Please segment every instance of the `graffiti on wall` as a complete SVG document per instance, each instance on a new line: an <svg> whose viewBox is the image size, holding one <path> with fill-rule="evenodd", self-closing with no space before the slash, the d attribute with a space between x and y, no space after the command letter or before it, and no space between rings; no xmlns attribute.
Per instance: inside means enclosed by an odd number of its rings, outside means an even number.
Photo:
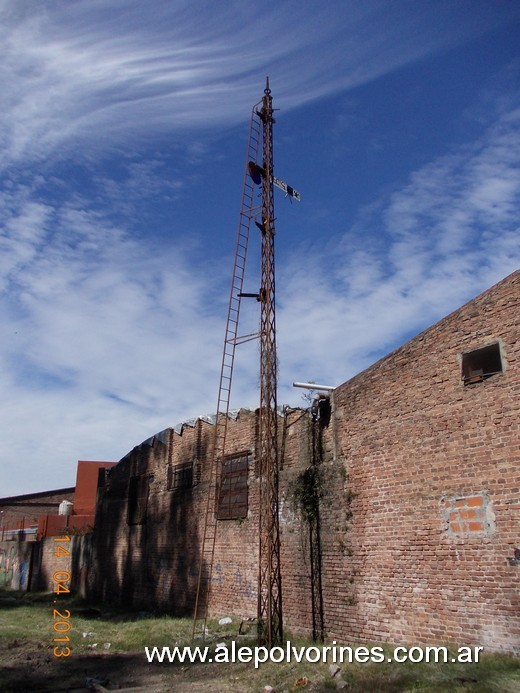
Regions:
<svg viewBox="0 0 520 693"><path fill-rule="evenodd" d="M28 552L20 550L18 543L0 547L0 587L21 590L28 590L29 560L26 553L30 553L30 548Z"/></svg>

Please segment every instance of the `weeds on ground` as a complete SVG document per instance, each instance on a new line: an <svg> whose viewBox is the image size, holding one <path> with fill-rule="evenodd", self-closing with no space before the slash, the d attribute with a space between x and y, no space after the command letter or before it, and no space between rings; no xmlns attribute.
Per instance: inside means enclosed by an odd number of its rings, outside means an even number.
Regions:
<svg viewBox="0 0 520 693"><path fill-rule="evenodd" d="M302 662L263 663L256 670L253 663L188 664L163 667L166 690L175 690L194 681L206 681L206 690L260 691L268 684L278 691L333 691L343 681L349 693L382 692L386 693L436 691L466 693L514 692L520 690L520 661L507 655L483 655L479 663L470 664L448 663L342 663L333 677L329 667L332 662ZM55 593L3 593L0 608L0 649L5 652L16 643L23 642L26 647L51 648L56 633L53 629L53 611L69 612L71 656L102 652L119 653L144 653L145 646L152 647L203 645L202 641L191 642L192 620L145 612L93 607L79 598L62 596L55 602ZM205 644L214 651L218 643L226 643L229 649L236 641L236 647L255 647L254 634L244 637L237 636L237 623L220 626L216 620L208 623L209 636ZM316 643L288 636L293 647L316 647ZM385 655L391 655L391 648L386 648Z"/></svg>

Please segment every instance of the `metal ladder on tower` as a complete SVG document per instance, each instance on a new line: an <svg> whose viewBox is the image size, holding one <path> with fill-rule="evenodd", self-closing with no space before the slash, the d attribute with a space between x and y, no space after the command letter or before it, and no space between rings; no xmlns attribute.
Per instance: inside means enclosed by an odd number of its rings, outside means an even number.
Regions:
<svg viewBox="0 0 520 693"><path fill-rule="evenodd" d="M262 137L262 123L258 110L262 102L258 102L252 110L237 238L221 368L216 416L210 462L204 524L200 550L198 579L193 624L192 637L206 638L207 625L217 528L217 519L216 515L219 473L225 451L235 351L237 345L258 337L258 333L242 336L238 335L239 318L251 222L262 210L261 201L255 204L255 185L250 175L249 162L257 163Z"/></svg>

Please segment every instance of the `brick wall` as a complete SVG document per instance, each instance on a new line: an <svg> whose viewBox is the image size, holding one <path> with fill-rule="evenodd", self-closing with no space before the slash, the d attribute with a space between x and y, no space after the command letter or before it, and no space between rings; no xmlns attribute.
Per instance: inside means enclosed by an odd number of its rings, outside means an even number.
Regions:
<svg viewBox="0 0 520 693"><path fill-rule="evenodd" d="M95 545L97 573L91 578L92 591L104 600L137 606L154 604L178 614L192 614L198 576L200 550L206 506L209 467L208 462L214 426L199 419L194 426L185 426L179 435L170 429L154 439L134 448L110 473L102 494L96 517ZM228 454L251 452L248 476L248 513L244 519L219 521L213 571L211 608L214 612L243 616L256 614L258 549L258 481L255 471L255 449L256 413L242 409L236 420L229 420L226 450ZM148 475L149 491L145 523L129 525L129 478L138 475ZM194 462L194 485L190 488L168 490L168 467L190 462Z"/></svg>
<svg viewBox="0 0 520 693"><path fill-rule="evenodd" d="M293 409L280 419L281 470L280 475L280 519L284 619L290 630L309 635L316 625L316 604L311 597L318 584L311 549L319 528L324 631L327 637L345 641L479 645L495 650L520 651L519 567L514 556L520 542L519 359L519 289L520 273L516 273L340 387L333 394L333 416L327 428L311 423L308 413ZM87 578L90 591L105 600L192 615L208 481L208 462L213 426L200 420L177 433L171 429L133 449L110 473L98 504L91 573ZM244 519L219 521L215 554L210 611L217 615L252 616L256 614L258 546L258 481L255 474L256 413L242 410L236 421L229 422L227 452L252 452L248 479L248 514ZM463 353L499 343L504 372L464 384L461 379ZM129 524L129 491L132 477L148 477L146 522ZM168 467L194 461L194 487L168 490ZM317 515L305 515L306 471L313 461L319 463L314 490L320 499ZM137 519L142 509L136 495L132 517Z"/></svg>
<svg viewBox="0 0 520 693"><path fill-rule="evenodd" d="M60 541L58 537L50 537L37 541L10 541L0 542L0 586L10 589L34 591L52 591L56 589L56 580L71 574L72 580L63 580L63 585L74 591L85 593L88 577L92 562L91 549L92 535L70 537L68 541Z"/></svg>
<svg viewBox="0 0 520 693"><path fill-rule="evenodd" d="M348 477L343 485L330 487L330 502L324 505L324 571L327 629L330 636L364 640L424 643L454 641L497 649L520 650L519 568L511 560L520 542L519 361L519 273L515 274L334 391L338 454ZM504 360L504 372L465 386L461 381L461 353L499 341ZM345 492L355 493L350 503L351 518L345 521ZM341 544L349 549L342 555L338 549Z"/></svg>

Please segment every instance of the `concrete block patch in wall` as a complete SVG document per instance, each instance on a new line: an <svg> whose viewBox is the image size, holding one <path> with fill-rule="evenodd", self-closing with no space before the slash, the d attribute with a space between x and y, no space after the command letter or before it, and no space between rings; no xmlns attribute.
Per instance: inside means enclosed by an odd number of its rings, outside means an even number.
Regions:
<svg viewBox="0 0 520 693"><path fill-rule="evenodd" d="M457 496L449 498L442 498L441 507L443 518L444 528L449 536L458 537L481 536L491 536L495 531L495 516L492 510L491 502L487 494L483 492L482 493L466 496Z"/></svg>

